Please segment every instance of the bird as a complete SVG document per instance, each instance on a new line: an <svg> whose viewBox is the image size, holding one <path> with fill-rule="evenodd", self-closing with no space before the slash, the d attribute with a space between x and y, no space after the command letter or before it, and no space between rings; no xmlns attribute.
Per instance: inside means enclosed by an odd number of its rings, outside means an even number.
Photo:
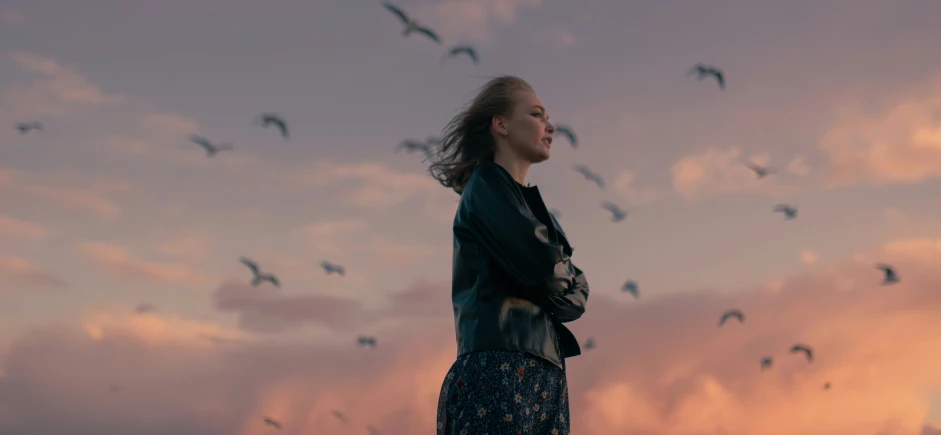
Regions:
<svg viewBox="0 0 941 435"><path fill-rule="evenodd" d="M790 348L790 353L794 353L803 352L805 355L808 362L813 362L813 353L812 349L808 346L801 344L795 344Z"/></svg>
<svg viewBox="0 0 941 435"><path fill-rule="evenodd" d="M288 140L289 135L286 121L280 116L274 113L264 113L260 116L259 120L262 126L262 127L266 128L272 125L276 126L279 130L282 136L286 140Z"/></svg>
<svg viewBox="0 0 941 435"><path fill-rule="evenodd" d="M357 345L361 347L366 346L373 348L376 348L377 344L376 338L371 336L357 336Z"/></svg>
<svg viewBox="0 0 941 435"><path fill-rule="evenodd" d="M341 423L346 424L347 422L346 417L342 412L338 411L333 411L332 413L337 419L341 421Z"/></svg>
<svg viewBox="0 0 941 435"><path fill-rule="evenodd" d="M762 371L763 370L769 369L772 367L773 361L772 357L769 356L764 358L760 361L760 366Z"/></svg>
<svg viewBox="0 0 941 435"><path fill-rule="evenodd" d="M608 201L604 201L601 205L601 207L611 212L612 216L612 222L619 222L624 220L627 215L627 211L621 209L618 205Z"/></svg>
<svg viewBox="0 0 941 435"><path fill-rule="evenodd" d="M769 175L776 173L776 170L758 165L753 162L749 160L744 163L744 165L753 171L756 175L756 179L761 179Z"/></svg>
<svg viewBox="0 0 941 435"><path fill-rule="evenodd" d="M831 384L830 382L826 382L824 385L824 390L829 390L831 388Z"/></svg>
<svg viewBox="0 0 941 435"><path fill-rule="evenodd" d="M141 303L135 308L135 312L139 314L142 314L155 311L156 309L152 304L148 303Z"/></svg>
<svg viewBox="0 0 941 435"><path fill-rule="evenodd" d="M111 385L109 389L111 393L115 393L119 392L123 390L123 387L120 385Z"/></svg>
<svg viewBox="0 0 941 435"><path fill-rule="evenodd" d="M218 152L224 150L232 150L232 144L228 142L216 145L211 143L209 140L201 136L195 134L190 136L190 141L196 144L201 146L205 149L207 153L207 157L212 157Z"/></svg>
<svg viewBox="0 0 941 435"><path fill-rule="evenodd" d="M322 261L321 266L324 270L326 274L330 274L335 273L341 276L345 276L345 268L342 266L337 264L333 264L326 261Z"/></svg>
<svg viewBox="0 0 941 435"><path fill-rule="evenodd" d="M890 285L898 283L900 280L897 274L892 266L885 264L880 263L875 266L884 272L883 285Z"/></svg>
<svg viewBox="0 0 941 435"><path fill-rule="evenodd" d="M725 89L724 79L724 75L722 71L714 67L699 63L692 67L687 74L687 76L697 74L697 80L701 80L710 75L715 77L720 89Z"/></svg>
<svg viewBox="0 0 941 435"><path fill-rule="evenodd" d="M797 217L798 210L795 205L779 204L774 206L773 212L780 212L784 213L786 220L791 220Z"/></svg>
<svg viewBox="0 0 941 435"><path fill-rule="evenodd" d="M40 122L32 121L27 122L19 122L15 124L16 129L19 130L20 134L25 134L32 130L42 131L43 126Z"/></svg>
<svg viewBox="0 0 941 435"><path fill-rule="evenodd" d="M279 430L283 429L281 423L271 418L266 416L265 418L264 416L264 424L269 425Z"/></svg>
<svg viewBox="0 0 941 435"><path fill-rule="evenodd" d="M467 45L459 45L451 48L447 54L447 58L451 58L463 53L470 57L472 61L475 65L479 64L479 58L476 50L474 47Z"/></svg>
<svg viewBox="0 0 941 435"><path fill-rule="evenodd" d="M280 283L278 278L272 274L262 274L258 264L247 258L243 257L239 260L253 272L253 279L250 284L254 287L260 285L264 281L269 281L276 287L280 288Z"/></svg>
<svg viewBox="0 0 941 435"><path fill-rule="evenodd" d="M554 125L555 131L553 135L560 134L566 137L573 149L578 147L578 143L577 137L573 129L569 126L561 124Z"/></svg>
<svg viewBox="0 0 941 435"><path fill-rule="evenodd" d="M379 435L380 433L377 429L372 426L367 426L367 430L370 434L371 435Z"/></svg>
<svg viewBox="0 0 941 435"><path fill-rule="evenodd" d="M595 347L596 343L595 344L595 340L592 336L592 338L588 338L585 343L584 346L587 350L593 349Z"/></svg>
<svg viewBox="0 0 941 435"><path fill-rule="evenodd" d="M621 291L631 293L635 299L639 297L639 291L638 286L636 282L632 280L628 280L621 286Z"/></svg>
<svg viewBox="0 0 941 435"><path fill-rule="evenodd" d="M416 140L406 139L396 146L395 151L397 153L403 149L410 154L416 151L422 151L426 156L430 158L433 152L431 139L438 139L436 138L429 138L429 140L424 143Z"/></svg>
<svg viewBox="0 0 941 435"><path fill-rule="evenodd" d="M593 182L603 189L605 184L603 178L598 174L590 170L586 165L580 164L576 164L571 167L577 172L578 172L584 176L586 180Z"/></svg>
<svg viewBox="0 0 941 435"><path fill-rule="evenodd" d="M437 34L429 28L421 25L416 20L409 18L403 10L396 6L388 2L384 2L383 4L385 8L395 14L403 23L405 27L402 33L402 37L406 37L413 32L418 32L424 34L439 45L441 41Z"/></svg>
<svg viewBox="0 0 941 435"><path fill-rule="evenodd" d="M744 323L744 314L740 310L736 309L732 309L724 313L721 317L718 326L720 327L730 318L734 317L738 319L740 323Z"/></svg>

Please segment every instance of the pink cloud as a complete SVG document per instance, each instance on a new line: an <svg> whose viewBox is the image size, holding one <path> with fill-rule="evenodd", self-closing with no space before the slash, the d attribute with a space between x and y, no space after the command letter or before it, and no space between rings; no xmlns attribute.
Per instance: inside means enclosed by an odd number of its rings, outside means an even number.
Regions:
<svg viewBox="0 0 941 435"><path fill-rule="evenodd" d="M17 290L23 287L64 287L66 282L56 275L39 267L24 259L0 254L0 292L7 290Z"/></svg>
<svg viewBox="0 0 941 435"><path fill-rule="evenodd" d="M52 233L52 231L40 224L34 222L22 220L7 216L0 215L0 236L8 237L34 239L43 239L49 237Z"/></svg>
<svg viewBox="0 0 941 435"><path fill-rule="evenodd" d="M209 278L179 263L175 263L152 261L140 258L121 246L102 242L85 242L75 246L78 253L94 267L118 277L127 278L158 283L182 283L200 285L212 282Z"/></svg>

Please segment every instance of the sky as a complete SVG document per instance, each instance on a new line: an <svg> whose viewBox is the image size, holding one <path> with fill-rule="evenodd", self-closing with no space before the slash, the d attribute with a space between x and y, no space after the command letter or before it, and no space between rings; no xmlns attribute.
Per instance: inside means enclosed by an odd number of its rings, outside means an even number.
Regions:
<svg viewBox="0 0 941 435"><path fill-rule="evenodd" d="M598 346L568 361L573 434L721 435L935 435L941 433L941 218L941 60L936 53L941 3L928 0L732 1L399 0L396 4L441 35L442 45L416 34L402 37L402 24L377 1L205 0L122 1L0 0L0 221L0 433L70 434L267 434L264 415L281 421L283 434L365 434L367 424L386 434L431 432L440 385L456 354L450 298L451 227L457 196L431 179L419 155L394 151L400 141L437 135L489 77L512 73L530 82L553 120L576 130L578 148L557 137L550 160L532 167L527 178L556 210L592 288L587 312L570 326L582 342L593 336ZM252 286L243 255L280 278L282 287ZM697 62L718 66L725 74L726 88L685 74ZM289 140L252 122L263 112L277 112L289 122ZM193 133L234 146L210 158L187 138ZM476 46L481 64L443 55L459 43ZM715 328L720 314L733 307L743 310L746 322ZM571 170L584 163L607 180L603 190ZM600 203L612 200L629 212L623 222L612 222ZM881 286L880 261L895 266L902 282ZM813 364L786 352L794 342L813 346ZM778 170L760 181L743 163L746 159ZM799 207L796 220L771 211L779 202ZM15 122L41 121L44 130L19 134ZM628 278L640 284L638 300L619 290ZM357 335L376 335L376 349L355 347ZM321 260L344 265L346 275L325 274ZM758 361L773 355L774 367L762 373Z"/></svg>

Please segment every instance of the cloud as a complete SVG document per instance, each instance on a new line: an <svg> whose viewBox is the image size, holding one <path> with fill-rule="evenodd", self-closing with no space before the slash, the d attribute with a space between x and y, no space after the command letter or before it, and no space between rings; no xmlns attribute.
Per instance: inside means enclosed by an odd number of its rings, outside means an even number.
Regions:
<svg viewBox="0 0 941 435"><path fill-rule="evenodd" d="M897 240L853 258L839 260L782 280L776 293L759 287L735 292L692 291L638 300L616 298L597 291L589 300L587 316L571 325L579 339L595 336L598 346L567 362L574 433L589 435L624 433L660 435L741 434L786 435L929 434L926 396L941 387L936 361L941 358L940 292L941 239ZM89 311L77 322L32 329L18 337L8 348L0 366L0 433L137 433L145 435L185 431L193 435L264 434L261 418L267 414L283 422L286 435L322 431L344 435L361 434L368 423L384 433L432 432L439 387L455 355L448 283L424 283L398 295L366 320L402 318L409 321L378 330L378 349L355 348L356 327L330 312L323 315L349 328L317 342L262 340L246 333L184 320L157 313L137 317L126 307L118 314ZM277 291L229 289L231 300L266 304L267 313L290 311L283 303L273 304ZM903 281L892 288L883 288L869 257L892 263L899 269ZM747 322L716 328L717 317L730 306L743 309ZM816 350L813 364L786 351L795 342L806 342ZM758 360L767 354L775 358L772 370L759 371ZM301 318L327 307L305 302ZM351 418L346 427L329 414L339 409ZM107 393L108 386L118 381L125 389L118 396ZM832 382L832 390L822 390L823 382Z"/></svg>
<svg viewBox="0 0 941 435"><path fill-rule="evenodd" d="M95 178L88 181L68 180L68 185L37 183L30 179L49 178L53 175L58 176L63 174L41 174L6 171L0 170L0 188L32 198L44 200L66 209L89 214L104 220L115 220L123 214L123 209L105 195L133 191L133 185L126 181L104 178Z"/></svg>
<svg viewBox="0 0 941 435"><path fill-rule="evenodd" d="M141 281L155 283L175 283L201 285L211 283L211 279L179 263L158 262L142 259L126 249L118 245L102 242L93 241L80 243L76 247L76 251L95 268L119 278L128 278Z"/></svg>
<svg viewBox="0 0 941 435"><path fill-rule="evenodd" d="M800 256L801 262L808 265L812 264L816 264L819 260L819 255L813 251L805 249L801 251Z"/></svg>
<svg viewBox="0 0 941 435"><path fill-rule="evenodd" d="M15 291L19 290L23 287L32 288L64 287L67 283L56 275L50 272L44 270L24 259L0 254L0 287L0 291Z"/></svg>
<svg viewBox="0 0 941 435"><path fill-rule="evenodd" d="M633 171L623 170L618 174L613 183L613 187L624 199L633 204L644 204L649 203L662 196L664 192L652 187L636 187L636 175Z"/></svg>
<svg viewBox="0 0 941 435"><path fill-rule="evenodd" d="M440 33L445 40L462 40L466 39L486 43L492 41L492 33L496 28L516 23L519 19L519 11L530 8L534 8L542 5L542 0L450 0L446 2L437 2L417 8L415 16L420 22L428 25Z"/></svg>
<svg viewBox="0 0 941 435"><path fill-rule="evenodd" d="M694 199L711 196L734 194L760 194L774 196L779 196L796 193L798 186L780 184L776 179L780 174L771 175L758 181L754 173L742 163L746 160L738 147L724 149L712 148L680 158L672 167L673 187L676 192L688 199ZM758 155L749 159L760 165L767 165L769 160L767 155Z"/></svg>
<svg viewBox="0 0 941 435"><path fill-rule="evenodd" d="M50 58L22 52L13 52L10 57L21 70L36 76L29 84L13 86L5 89L3 93L4 109L18 116L45 117L72 114L84 109L111 106L125 102L127 98L122 95L105 93L72 68L62 65Z"/></svg>
<svg viewBox="0 0 941 435"><path fill-rule="evenodd" d="M208 260L212 257L212 241L209 236L202 234L184 234L178 236L172 237L155 244L150 248L153 252L170 258L176 261L188 264L195 264L202 263Z"/></svg>
<svg viewBox="0 0 941 435"><path fill-rule="evenodd" d="M916 183L941 176L941 125L938 121L941 110L941 78L938 78L874 111L870 104L862 102L847 103L840 112L833 126L822 135L819 146L828 160L822 179L828 186L835 187L857 184L880 185L898 183Z"/></svg>
<svg viewBox="0 0 941 435"><path fill-rule="evenodd" d="M0 236L4 237L34 239L45 239L51 235L53 231L38 223L17 219L12 217L0 215Z"/></svg>

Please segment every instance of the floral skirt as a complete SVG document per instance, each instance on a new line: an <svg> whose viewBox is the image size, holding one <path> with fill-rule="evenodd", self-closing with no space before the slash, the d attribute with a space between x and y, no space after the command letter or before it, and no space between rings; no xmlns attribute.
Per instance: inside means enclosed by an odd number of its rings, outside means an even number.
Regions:
<svg viewBox="0 0 941 435"><path fill-rule="evenodd" d="M483 351L464 355L458 358L449 371L443 383L439 398L437 414L437 435L513 435L520 434L543 435L569 435L569 408L565 370L537 357L522 352L504 351Z"/></svg>

